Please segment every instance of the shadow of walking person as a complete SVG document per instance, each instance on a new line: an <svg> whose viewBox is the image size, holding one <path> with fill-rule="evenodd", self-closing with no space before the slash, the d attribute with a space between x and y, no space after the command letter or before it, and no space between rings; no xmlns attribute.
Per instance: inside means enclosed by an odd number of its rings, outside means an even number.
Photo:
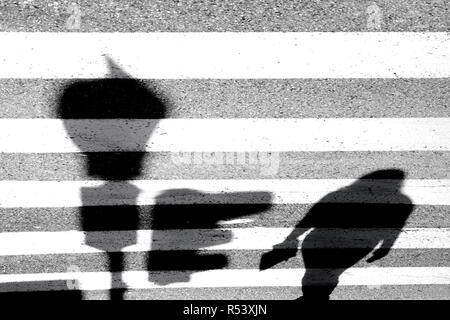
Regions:
<svg viewBox="0 0 450 320"><path fill-rule="evenodd" d="M231 230L221 226L219 222L238 218L263 212L271 207L272 195L266 192L205 193L191 189L172 189L161 193L156 199L155 207L152 212L152 222L151 227L152 231L151 248L147 260L147 264L149 272L149 280L159 285L166 285L177 282L189 282L194 272L225 268L228 264L227 256L220 252L216 253L200 250L229 243L233 240L233 235Z"/></svg>
<svg viewBox="0 0 450 320"><path fill-rule="evenodd" d="M330 295L338 284L340 275L372 252L372 254L366 261L370 263L386 256L389 252L400 233L414 207L410 199L400 192L405 176L403 171L394 169L376 171L362 177L352 184L327 195L312 207L291 233L282 243L275 245L272 251L265 253L262 257L260 265L261 270L267 269L280 262L288 259L296 255L298 246L298 237L313 228L305 237L302 243L302 254L305 267L305 272L302 282L303 295L300 300L328 300Z"/></svg>
<svg viewBox="0 0 450 320"><path fill-rule="evenodd" d="M87 232L85 238L86 244L106 252L112 277L110 299L122 299L126 288L120 273L124 270L124 256L120 249L136 243L139 224L138 210L136 202L140 189L126 181L137 177L141 171L142 161L145 155L145 146L157 122L146 121L136 124L128 119L160 119L165 117L166 108L154 94L138 80L132 78L121 70L110 58L106 58L111 78L105 79L75 81L67 86L60 97L58 113L60 118L64 119L65 128L73 141L81 150L86 158L87 175L105 181L103 185L81 188L82 207L80 211L82 229ZM111 231L127 231L119 234ZM89 119L101 120L95 123Z"/></svg>

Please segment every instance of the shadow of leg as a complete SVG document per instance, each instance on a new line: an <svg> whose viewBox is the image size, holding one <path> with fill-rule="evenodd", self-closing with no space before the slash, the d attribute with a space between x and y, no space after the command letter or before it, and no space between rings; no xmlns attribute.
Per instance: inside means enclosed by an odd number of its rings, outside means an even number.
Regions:
<svg viewBox="0 0 450 320"><path fill-rule="evenodd" d="M300 300L316 300L325 301L329 300L331 294L338 284L339 276L343 271L340 269L333 269L311 268L307 268L304 276L302 280L302 289L303 295Z"/></svg>

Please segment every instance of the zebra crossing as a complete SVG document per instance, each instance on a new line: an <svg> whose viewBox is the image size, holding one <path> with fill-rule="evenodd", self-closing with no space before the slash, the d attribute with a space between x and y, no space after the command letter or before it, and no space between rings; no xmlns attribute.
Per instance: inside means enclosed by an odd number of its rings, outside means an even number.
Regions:
<svg viewBox="0 0 450 320"><path fill-rule="evenodd" d="M37 29L19 29L4 10L0 40L0 292L81 290L84 299L108 299L110 289L125 289L124 299L292 299L301 295L302 279L311 268L301 253L310 250L333 250L337 255L317 269L339 268L339 254L364 248L383 231L393 242L388 255L370 264L364 258L345 268L330 299L450 299L450 196L450 127L449 108L450 45L448 29L437 23L446 17L414 0L410 5L418 10L435 12L436 19L425 28L386 26L388 32L370 32L353 21L348 31L338 17L333 25L305 19L320 6L334 13L333 0L305 5L307 15L293 25L292 10L282 9L286 21L264 20L268 29L254 26L256 20L244 23L192 19L188 24L182 15L165 18L175 23L168 25L159 17L153 30L124 13L121 27L114 20L96 29L92 13L85 16L83 32L65 32L39 22ZM166 116L149 119L140 117L61 117L58 109L67 86L82 81L94 87L99 80L138 79L166 108ZM322 233L310 242L311 229L296 226L323 199L335 215L344 215L348 205L366 203L368 211L396 213L392 206L413 205L403 228L382 223L381 227L353 225L315 227ZM138 159L142 168L130 179L110 179L93 175L88 163L119 167L109 155L118 154ZM400 192L405 198L393 197L390 185L376 182L360 189L351 188L367 173L394 168L407 174ZM261 257L297 229L305 231L297 240L284 248L298 253L266 270L260 270ZM358 1L347 1L347 5L337 4L344 16L364 8ZM114 255L124 257L120 271L111 264ZM148 15L165 14L153 5ZM106 59L112 59L120 72L111 68ZM134 9L122 4L130 10L150 10L137 4ZM255 8L245 11L251 16L257 14ZM325 197L340 192L334 201ZM99 216L92 223L87 216ZM197 5L182 4L190 10ZM446 6L437 0L435 6Z"/></svg>

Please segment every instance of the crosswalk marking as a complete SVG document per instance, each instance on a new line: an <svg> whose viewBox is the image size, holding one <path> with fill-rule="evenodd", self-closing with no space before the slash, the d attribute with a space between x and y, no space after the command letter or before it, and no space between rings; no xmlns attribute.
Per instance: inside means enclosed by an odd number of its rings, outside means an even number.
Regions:
<svg viewBox="0 0 450 320"><path fill-rule="evenodd" d="M238 270L214 270L191 273L189 282L179 282L164 284L159 284L149 281L149 275L156 274L162 278L181 278L183 274L190 273L181 271L166 271L156 272L134 271L126 271L122 273L124 283L115 283L111 286L111 272L89 272L45 273L10 275L0 275L0 290L2 290L1 284L39 281L43 282L41 290L50 290L45 286L45 282L60 280L71 281L78 288L82 290L105 290L113 288L126 287L131 289L178 288L223 287L291 287L300 286L305 269L271 269L263 271L242 269ZM347 269L341 276L339 280L339 286L348 286L357 285L361 286L386 285L399 285L450 284L450 267L404 267L400 268L388 267L386 268L355 268ZM321 278L316 280L320 282ZM11 287L5 287L6 290Z"/></svg>
<svg viewBox="0 0 450 320"><path fill-rule="evenodd" d="M46 208L92 206L120 205L187 204L216 203L272 203L276 204L299 203L314 203L318 201L328 193L347 186L356 181L355 179L270 179L240 180L236 179L224 180L137 180L129 183L123 182L109 182L101 188L103 181L0 181L0 207L7 208ZM450 205L450 200L448 196L450 189L450 179L439 180L427 179L411 179L405 181L403 193L409 197L414 204L421 205ZM360 192L353 190L346 195L344 188L341 201L346 201L350 203L395 203L399 200L388 192L383 194L384 181L379 181L379 194L375 196L368 196L366 191L363 187ZM80 188L97 188L96 197L81 199ZM130 188L131 183L138 187L140 191L137 200L134 189ZM164 194L164 190L178 190L176 193ZM371 188L375 186L377 182L369 180ZM271 192L270 198L266 192ZM244 192L237 194L232 192Z"/></svg>
<svg viewBox="0 0 450 320"><path fill-rule="evenodd" d="M60 254L82 254L104 252L95 248L93 239L97 239L98 245L109 247L108 252L118 252L118 247L115 242L119 242L129 237L137 237L136 244L120 249L123 252L145 252L151 250L198 250L202 251L219 250L270 250L275 245L282 242L293 229L289 228L278 228L255 227L251 228L188 229L156 230L89 232L90 245L85 244L86 232L80 231L50 232L10 232L0 234L0 256ZM323 239L319 239L313 244L309 242L304 244L302 242L309 232L308 231L299 238L298 248L353 248L363 248L367 246L367 241L383 233L395 232L394 229L379 228L367 229L348 229L347 239L338 229L322 229ZM450 228L404 228L400 233L392 248L397 249L413 249L417 248L426 249L450 249ZM221 240L219 236L230 233L231 240L225 239ZM338 234L342 242L329 242ZM211 245L210 240L214 238L220 243ZM295 248L295 244L286 244L286 248Z"/></svg>
<svg viewBox="0 0 450 320"><path fill-rule="evenodd" d="M101 78L108 72L102 56L110 55L133 76L139 78L169 79L184 78L232 78L236 79L291 78L439 78L450 76L448 32L424 32L420 33L396 32L389 33L377 32L307 32L279 33L275 32L179 33L30 33L6 32L0 34L1 49L0 54L0 78Z"/></svg>
<svg viewBox="0 0 450 320"><path fill-rule="evenodd" d="M423 286L443 289L436 295L450 298L450 268L447 260L450 247L450 230L446 211L450 201L450 181L444 169L450 148L450 120L446 113L447 82L450 75L450 40L448 32L221 32L104 33L0 32L0 82L1 111L0 118L0 163L0 216L0 292L17 291L82 289L91 292L126 286L128 291L157 289L164 296L164 289L191 290L192 298L203 288L268 290L274 288L286 289L300 287L306 269L315 268L300 256L311 249L331 249L336 256L324 262L332 268L342 262L337 256L347 248L379 248L378 238L393 242L391 254L373 264L363 258L340 276L339 287L386 286L403 293L401 287L410 287L416 297ZM169 94L166 119L58 119L58 102L64 86L78 79L96 79L118 76L109 73L104 56L109 56L130 75L153 89L152 79L164 82L154 93L173 87L176 81L186 81ZM286 248L299 250L296 258L264 271L257 270L262 254L283 241L314 204L337 189L341 195L334 203L394 204L403 201L415 206L404 228L316 228L315 241L305 241L310 229L300 236L298 243L287 243ZM192 163L176 163L182 152L203 154L207 160L210 153L280 153L301 155L302 167L295 167L289 161L278 167L295 173L274 174L268 179L261 179L261 172L250 171L251 162L239 163L240 171L231 168L232 174L218 167L207 168L209 159L192 169ZM110 152L148 152L139 181L99 181L82 167L88 151L101 163ZM142 205L132 212L141 219L129 229L102 225L93 232L86 231L86 212L114 213L103 206ZM207 266L202 271L145 260L147 253L179 255L181 251L208 258L222 257L223 265ZM203 225L194 220L201 214L216 214L217 204L273 204L273 208L259 215L248 212L245 206L239 207L245 217L229 221L220 215ZM370 188L354 178L382 168L398 168L408 174L398 198L393 196L389 180L368 181ZM160 205L167 209L176 204L194 204L193 210L163 230L155 210ZM120 256L123 251L123 273L112 273L113 259ZM156 165L149 160L156 155L162 156ZM197 212L195 204L210 204ZM344 190L357 181L361 187ZM234 89L241 86L241 94L234 94ZM164 176L167 171L176 171L173 176ZM179 165L185 165L185 171L177 171ZM227 80L227 90L219 89ZM83 206L102 206L88 210ZM319 285L328 279L316 279ZM185 95L183 91L200 92ZM196 107L199 99L204 107ZM335 156L326 159L324 153Z"/></svg>
<svg viewBox="0 0 450 320"><path fill-rule="evenodd" d="M119 119L111 120L95 120L91 119L75 120L45 119L0 119L0 152L7 153L63 153L81 151L71 139L64 126L70 127L70 135L75 136L78 144L84 152L127 151L164 151L177 152L202 151L206 152L267 151L281 152L288 151L450 151L450 118L354 118L350 119L328 118L326 119L188 119L134 120ZM147 142L146 136L153 133Z"/></svg>

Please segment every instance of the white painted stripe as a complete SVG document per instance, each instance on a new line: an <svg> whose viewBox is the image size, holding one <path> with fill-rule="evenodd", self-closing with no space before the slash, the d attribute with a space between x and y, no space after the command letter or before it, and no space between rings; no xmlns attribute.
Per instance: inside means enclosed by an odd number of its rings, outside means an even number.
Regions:
<svg viewBox="0 0 450 320"><path fill-rule="evenodd" d="M123 280L129 289L178 288L225 287L299 287L306 269L270 269L263 271L251 269L242 269L238 270L215 270L191 273L191 271L165 272L126 271L122 273ZM450 284L450 267L387 267L385 268L350 268L343 273L339 280L339 286L370 285L435 285ZM2 290L1 283L14 283L19 284L24 282L41 281L68 281L68 287L84 290L104 290L111 289L111 272L69 272L68 273L14 274L0 275L0 290ZM186 282L176 282L165 285L158 284L150 281L153 273L161 278L172 279L191 279ZM43 284L41 290L52 290ZM125 285L115 283L114 288ZM319 284L324 279L316 279ZM5 290L13 290L10 285Z"/></svg>
<svg viewBox="0 0 450 320"><path fill-rule="evenodd" d="M221 225L237 225L237 224L241 225L245 224L249 224L255 221L255 218L244 218L240 219L224 220L222 220L218 221L218 224Z"/></svg>
<svg viewBox="0 0 450 320"><path fill-rule="evenodd" d="M79 254L103 252L99 247L111 252L119 251L128 252L145 252L152 250L270 250L273 246L282 242L291 232L293 228L271 228L256 227L252 228L189 229L120 231L100 232L89 232L90 245L85 245L85 232L77 231L51 232L13 232L0 234L0 256L36 255L53 254ZM323 228L320 233L321 237L316 233L314 243L302 242L310 231L305 229L305 233L299 237L299 243L298 248L362 248L373 245L371 239L377 239L386 234L390 236L397 233L392 229L349 229L345 232L339 229L329 229ZM450 249L450 228L403 228L393 246L394 249ZM137 236L136 244L123 248L119 245L126 239L132 239ZM296 247L295 243L286 244L287 248Z"/></svg>
<svg viewBox="0 0 450 320"><path fill-rule="evenodd" d="M175 78L399 78L450 77L450 41L447 33L422 33L382 32L378 33L356 32L329 33L325 32L273 33L243 32L169 33L27 33L6 32L0 34L1 49L0 54L0 78L102 78L107 72L103 55L109 55L135 77L168 79Z"/></svg>
<svg viewBox="0 0 450 320"><path fill-rule="evenodd" d="M90 119L76 120L44 119L0 119L0 153L49 153L80 152L80 147L84 152L105 151L151 151L188 152L192 151L205 152L270 151L277 152L300 151L304 152L329 151L450 151L450 118L337 118L275 119L191 119L131 120L120 119L110 120L94 120ZM74 137L79 145L78 148L70 137ZM66 132L65 126L69 128L70 133Z"/></svg>
<svg viewBox="0 0 450 320"><path fill-rule="evenodd" d="M0 181L0 207L21 207L25 208L50 207L67 207L121 205L187 204L212 203L245 203L302 204L316 203L329 193L348 186L358 180L352 179L282 179L236 180L139 180L130 182L141 191L136 199L136 188L125 182L109 182L105 184L100 181ZM402 191L414 205L450 205L450 179L435 180L415 179L406 179ZM346 194L345 190L341 190L340 198L335 201L354 203L397 203L400 198L382 190L384 181L376 181L367 180L358 187L360 192L353 189ZM379 183L380 191L378 195L368 194L365 183L374 190ZM81 196L81 187L86 194L84 201Z"/></svg>

